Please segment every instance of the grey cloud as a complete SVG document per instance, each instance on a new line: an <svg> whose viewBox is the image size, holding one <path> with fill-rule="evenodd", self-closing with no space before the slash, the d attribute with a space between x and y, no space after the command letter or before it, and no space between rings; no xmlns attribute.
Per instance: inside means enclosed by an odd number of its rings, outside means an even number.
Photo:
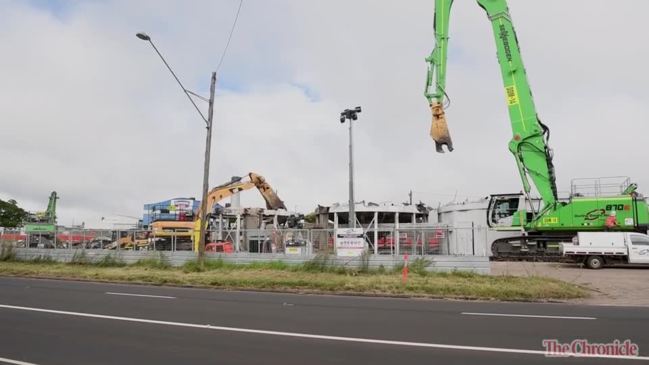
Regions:
<svg viewBox="0 0 649 365"><path fill-rule="evenodd" d="M362 105L364 109L356 128L357 195L359 199L404 201L411 188L416 197L432 204L458 197L521 190L514 163L506 148L510 132L490 26L482 10L471 1L456 1L452 15L448 89L453 102L448 114L456 149L452 154L436 155L428 134L430 114L423 95L426 56L432 48L433 1L386 2L368 1L297 2L247 0L220 79L234 90L218 90L211 184L221 183L233 175L256 171L267 177L289 206L307 210L318 204L346 200L346 128L338 123L337 115L344 107ZM139 215L144 203L172 197L200 195L204 128L151 49L133 36L137 30L149 32L189 87L205 94L210 72L218 60L237 2L110 1L73 3L63 19L20 2L4 2L0 14L0 42L5 49L0 60L0 167L0 197L14 197L31 209L43 209L49 190L60 191L61 222L95 221L105 214ZM625 0L610 14L610 1L535 1L511 0L510 6L541 118L552 128L560 190L567 190L571 177L630 174L645 192L649 191L649 172L638 168L638 157L644 155L649 107L646 101L647 27L645 19L649 4L639 0ZM245 204L263 205L261 198L249 191L242 199ZM296 83L316 91L320 99L311 100Z"/></svg>

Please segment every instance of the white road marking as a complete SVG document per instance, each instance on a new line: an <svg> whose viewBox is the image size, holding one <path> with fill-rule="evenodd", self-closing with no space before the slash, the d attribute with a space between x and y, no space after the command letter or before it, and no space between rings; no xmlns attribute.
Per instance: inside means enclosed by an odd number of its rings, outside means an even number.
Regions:
<svg viewBox="0 0 649 365"><path fill-rule="evenodd" d="M104 294L111 295L127 296L144 297L153 298L172 299L176 299L176 297L168 296L151 295L139 294L129 293L111 292L107 292Z"/></svg>
<svg viewBox="0 0 649 365"><path fill-rule="evenodd" d="M561 319L584 320L596 320L596 317L585 317L563 316L559 316L537 315L513 314L497 313L491 313L469 312L462 312L461 314L465 315L482 316L488 316L511 317L532 318L555 319Z"/></svg>
<svg viewBox="0 0 649 365"><path fill-rule="evenodd" d="M429 343L388 340L335 336L265 330L218 326L213 326L209 324L199 324L154 320L130 317L125 317L78 312L65 311L30 307L17 306L0 304L0 308L45 313L91 318L95 318L128 322L153 324L171 326L212 330L230 332L301 338L345 342L401 346L424 348L428 348L473 351L507 353L537 355L546 356L546 351L508 348L490 347L456 345ZM649 356L628 356L575 354L575 357L640 360L649 361Z"/></svg>
<svg viewBox="0 0 649 365"><path fill-rule="evenodd" d="M26 362L15 360L4 358L0 357L0 363L4 363L18 365L37 365L37 364Z"/></svg>

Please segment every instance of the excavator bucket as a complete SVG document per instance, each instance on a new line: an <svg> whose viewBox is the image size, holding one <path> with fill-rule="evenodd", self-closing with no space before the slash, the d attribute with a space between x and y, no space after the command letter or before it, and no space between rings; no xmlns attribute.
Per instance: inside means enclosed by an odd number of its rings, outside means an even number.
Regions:
<svg viewBox="0 0 649 365"><path fill-rule="evenodd" d="M267 209L287 209L283 201L279 197L269 184L266 182L265 178L259 175L252 172L248 174L251 181L257 188L262 195L265 201L266 201Z"/></svg>
<svg viewBox="0 0 649 365"><path fill-rule="evenodd" d="M431 136L435 142L436 149L438 153L445 153L443 147L445 144L449 152L453 151L452 141L450 135L447 124L442 104L435 102L431 103L432 117L432 123L430 131Z"/></svg>

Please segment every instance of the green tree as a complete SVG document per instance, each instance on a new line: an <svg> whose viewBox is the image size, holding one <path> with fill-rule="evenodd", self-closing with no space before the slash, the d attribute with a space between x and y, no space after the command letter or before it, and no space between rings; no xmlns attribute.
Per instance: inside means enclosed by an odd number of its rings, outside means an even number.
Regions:
<svg viewBox="0 0 649 365"><path fill-rule="evenodd" d="M316 221L316 214L314 213L310 213L306 215L305 214L304 221L308 223L315 223Z"/></svg>
<svg viewBox="0 0 649 365"><path fill-rule="evenodd" d="M7 201L0 199L0 227L13 228L22 226L23 221L26 219L28 213L24 210L18 206L16 200L10 199Z"/></svg>

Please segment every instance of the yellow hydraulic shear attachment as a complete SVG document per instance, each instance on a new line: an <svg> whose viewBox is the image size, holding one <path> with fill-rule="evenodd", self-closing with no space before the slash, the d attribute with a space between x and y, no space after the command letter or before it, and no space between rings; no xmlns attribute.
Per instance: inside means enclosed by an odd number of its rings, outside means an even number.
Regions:
<svg viewBox="0 0 649 365"><path fill-rule="evenodd" d="M443 147L445 144L449 152L453 151L452 141L450 135L447 124L443 107L441 103L433 101L431 105L432 115L432 123L430 131L431 136L435 142L435 146L438 153L445 153Z"/></svg>

